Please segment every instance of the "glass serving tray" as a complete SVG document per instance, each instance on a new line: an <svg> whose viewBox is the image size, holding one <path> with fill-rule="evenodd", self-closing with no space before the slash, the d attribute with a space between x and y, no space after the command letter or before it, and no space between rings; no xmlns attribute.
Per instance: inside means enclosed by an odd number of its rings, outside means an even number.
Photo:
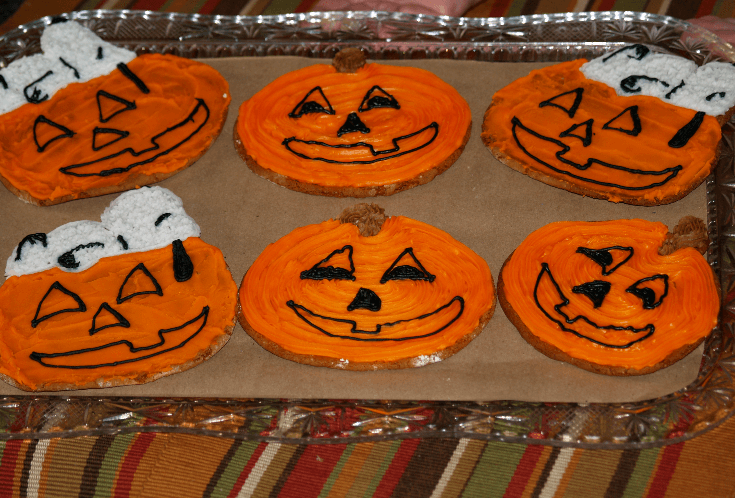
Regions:
<svg viewBox="0 0 735 498"><path fill-rule="evenodd" d="M418 402L359 400L196 399L29 396L0 397L0 439L64 437L147 431L170 431L237 438L298 443L325 443L419 437L465 437L501 441L601 448L652 447L686 440L718 425L735 411L735 198L735 118L723 127L723 145L717 169L707 180L708 229L712 241L707 256L720 279L722 290L721 324L706 340L698 379L684 389L656 399L633 403L533 403L508 400L480 402ZM70 13L62 16L80 22L106 40L140 53L157 52L192 58L245 56L249 57L286 55L331 58L344 46L358 46L372 59L446 59L513 62L539 62L591 58L628 43L644 43L659 51L678 54L701 64L713 60L735 61L734 48L707 31L680 20L654 14L626 12L576 13L481 19L438 17L378 12L316 13L250 17L208 16L148 12L96 10ZM40 34L53 18L44 18L17 28L0 38L0 68L22 56L40 52Z"/></svg>

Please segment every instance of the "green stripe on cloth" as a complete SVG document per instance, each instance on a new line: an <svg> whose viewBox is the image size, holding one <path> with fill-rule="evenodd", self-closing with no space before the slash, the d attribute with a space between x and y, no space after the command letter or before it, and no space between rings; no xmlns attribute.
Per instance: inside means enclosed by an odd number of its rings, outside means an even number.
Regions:
<svg viewBox="0 0 735 498"><path fill-rule="evenodd" d="M352 443L347 445L332 471L326 481L318 497L319 498L326 498L331 490L332 487L341 473L344 466L358 443Z"/></svg>
<svg viewBox="0 0 735 498"><path fill-rule="evenodd" d="M227 464L212 491L212 496L227 496L233 489L238 478L260 443L256 441L247 441L238 446L236 450Z"/></svg>
<svg viewBox="0 0 735 498"><path fill-rule="evenodd" d="M395 457L401 445L401 441L394 441L390 442L384 441L385 442L376 443L372 450L365 465L375 465L374 470L369 480L365 479L366 485L355 491L362 491L362 496L366 498L374 495ZM365 475L362 471L360 475Z"/></svg>
<svg viewBox="0 0 735 498"><path fill-rule="evenodd" d="M623 451L607 490L605 493L605 498L614 498L622 496L633 472L640 454L640 450L634 449L623 450Z"/></svg>
<svg viewBox="0 0 735 498"><path fill-rule="evenodd" d="M643 496L650 477L654 471L657 459L661 449L655 448L641 451L636 462L635 467L627 484L625 491L621 498L637 498Z"/></svg>
<svg viewBox="0 0 735 498"><path fill-rule="evenodd" d="M85 496L93 496L95 492L100 471L104 458L115 439L114 435L101 435L95 442L91 450L84 467L80 487L80 495Z"/></svg>
<svg viewBox="0 0 735 498"><path fill-rule="evenodd" d="M489 442L485 448L481 457L476 466L472 477L469 481L462 495L467 497L488 495L493 496L502 496L510 481L517 466L528 446L514 443Z"/></svg>
<svg viewBox="0 0 735 498"><path fill-rule="evenodd" d="M134 433L117 435L110 445L101 463L95 490L94 498L102 498L111 496L113 487L117 473L118 467L129 446L135 437Z"/></svg>

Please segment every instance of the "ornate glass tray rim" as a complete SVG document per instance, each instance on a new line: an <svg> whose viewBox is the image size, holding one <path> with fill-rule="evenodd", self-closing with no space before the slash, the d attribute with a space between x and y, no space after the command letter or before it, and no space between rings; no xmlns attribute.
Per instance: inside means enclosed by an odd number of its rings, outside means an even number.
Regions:
<svg viewBox="0 0 735 498"><path fill-rule="evenodd" d="M716 172L707 179L708 229L712 241L707 257L722 281L723 297L721 324L706 341L700 374L690 386L660 398L634 403L603 404L539 403L509 401L455 402L328 400L131 398L40 396L17 396L0 398L0 439L66 437L128 432L174 432L293 443L322 443L422 437L462 437L533 444L598 448L651 447L684 441L717 426L735 411L735 359L732 317L728 311L735 283L735 222L726 214L735 202L735 180L733 152L734 119L723 128L723 150ZM699 64L713 60L735 61L734 48L700 27L667 16L630 12L571 13L480 19L441 17L382 12L337 12L257 16L209 16L151 12L98 10L75 12L60 17L80 21L103 38L138 52L163 52L188 57L291 55L330 58L344 45L359 46L372 58L443 58L488 61L554 61L597 56L613 46L636 42L693 59ZM56 18L47 17L21 26L0 38L0 68L18 57L40 52L40 32Z"/></svg>

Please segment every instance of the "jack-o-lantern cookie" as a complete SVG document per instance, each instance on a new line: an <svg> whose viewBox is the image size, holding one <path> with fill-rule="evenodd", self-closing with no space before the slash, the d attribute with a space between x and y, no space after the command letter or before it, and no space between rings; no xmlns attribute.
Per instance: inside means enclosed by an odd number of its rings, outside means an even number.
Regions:
<svg viewBox="0 0 735 498"><path fill-rule="evenodd" d="M656 205L670 203L683 197L700 184L716 164L721 136L720 126L729 118L735 105L735 66L715 61L699 68L691 61L676 56L654 53L642 45L632 45L591 61L578 60L546 67L517 80L496 93L484 117L482 139L499 161L535 179L586 196L637 205Z"/></svg>
<svg viewBox="0 0 735 498"><path fill-rule="evenodd" d="M216 353L228 340L234 327L237 298L237 289L221 252L199 238L200 228L184 211L181 200L169 191L158 187L147 187L122 194L110 204L101 217L102 222L80 221L66 224L48 233L34 233L24 238L9 257L6 268L7 279L0 289L0 378L15 386L30 391L48 391L91 388L143 383L193 367Z"/></svg>
<svg viewBox="0 0 735 498"><path fill-rule="evenodd" d="M256 260L245 275L239 293L241 326L264 348L281 357L301 363L351 370L368 370L418 367L443 360L461 349L480 333L493 314L496 299L491 273L485 261L468 248L444 232L424 223L400 216L385 218L382 209L374 205L360 204L343 212L340 218L299 228L267 247Z"/></svg>
<svg viewBox="0 0 735 498"><path fill-rule="evenodd" d="M277 79L241 105L234 133L236 148L251 169L268 180L290 189L317 195L363 197L393 194L428 182L451 166L460 155L469 137L471 121L469 106L455 89L430 72L417 68L365 63L364 55L358 49L345 49L337 54L332 65L320 64L291 72Z"/></svg>
<svg viewBox="0 0 735 498"><path fill-rule="evenodd" d="M635 375L651 373L672 364L690 353L717 324L719 305L718 285L712 270L702 255L707 246L707 236L703 221L687 216L668 234L666 225L640 220L621 220L605 222L559 222L550 224L532 233L504 263L498 283L499 300L506 315L530 344L551 358L567 362L590 371L611 375Z"/></svg>
<svg viewBox="0 0 735 498"><path fill-rule="evenodd" d="M48 25L41 37L43 53L19 59L0 71L0 179L11 192L28 202L39 205L51 205L75 199L122 191L162 180L189 166L205 152L220 133L226 117L230 100L228 83L218 72L206 64L169 55L149 54L136 57L134 53L105 42L74 21Z"/></svg>

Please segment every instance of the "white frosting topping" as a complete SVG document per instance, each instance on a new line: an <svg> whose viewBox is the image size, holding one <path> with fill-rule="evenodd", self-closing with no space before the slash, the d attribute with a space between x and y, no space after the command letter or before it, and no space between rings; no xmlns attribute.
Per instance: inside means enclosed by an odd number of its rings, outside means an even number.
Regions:
<svg viewBox="0 0 735 498"><path fill-rule="evenodd" d="M5 272L6 277L30 274L58 267L65 271L78 272L93 266L100 258L133 252L140 252L164 247L178 239L182 241L189 237L198 237L201 231L196 222L185 213L181 199L170 191L160 187L146 187L121 194L107 207L101 217L101 222L87 221L78 221L65 224L47 233L24 238L24 242L15 247L7 261Z"/></svg>
<svg viewBox="0 0 735 498"><path fill-rule="evenodd" d="M11 111L27 103L36 103L50 99L57 91L74 82L83 82L113 72L119 63L128 63L137 56L133 52L113 45L102 40L92 32L76 22L69 21L48 25L41 36L41 46L43 53L21 58L11 63L5 68L0 70L5 85L0 85L0 114Z"/></svg>
<svg viewBox="0 0 735 498"><path fill-rule="evenodd" d="M581 66L580 70L587 78L604 83L615 89L618 95L623 96L644 95L657 97L671 104L716 116L725 114L731 107L735 106L735 66L729 63L711 62L699 68L693 61L672 55L655 53L643 45L632 45L595 59Z"/></svg>

